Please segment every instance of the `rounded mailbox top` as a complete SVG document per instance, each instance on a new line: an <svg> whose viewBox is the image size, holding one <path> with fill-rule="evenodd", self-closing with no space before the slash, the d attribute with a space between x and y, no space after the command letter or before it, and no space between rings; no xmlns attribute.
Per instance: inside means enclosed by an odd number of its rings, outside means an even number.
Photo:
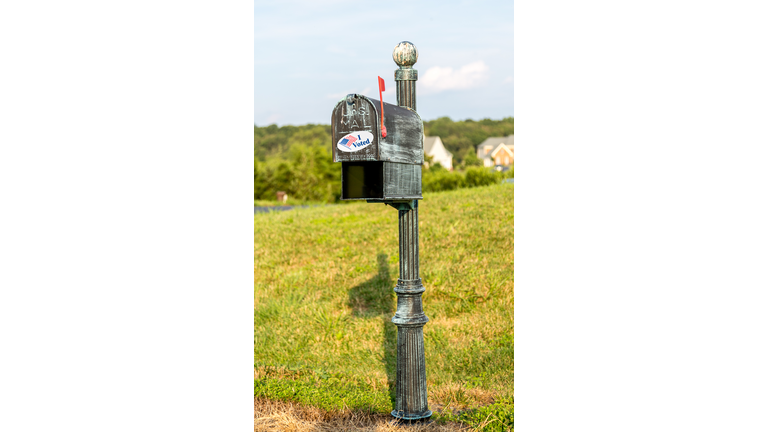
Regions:
<svg viewBox="0 0 768 432"><path fill-rule="evenodd" d="M411 42L407 41L403 41L398 44L395 48L393 52L393 58L396 64L401 67L410 67L414 65L417 61L418 57L418 51L416 47Z"/></svg>

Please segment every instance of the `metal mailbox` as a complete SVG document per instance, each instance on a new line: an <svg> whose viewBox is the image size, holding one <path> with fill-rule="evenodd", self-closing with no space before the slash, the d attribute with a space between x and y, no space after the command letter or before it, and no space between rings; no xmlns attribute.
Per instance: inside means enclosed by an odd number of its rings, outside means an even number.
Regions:
<svg viewBox="0 0 768 432"><path fill-rule="evenodd" d="M423 123L419 115L409 108L381 102L358 94L349 94L336 105L332 113L331 123L332 127L333 161L342 163L342 200L366 200L370 202L407 201L422 199L421 182L421 168L424 159L423 144ZM381 127L382 106L383 110L384 134Z"/></svg>

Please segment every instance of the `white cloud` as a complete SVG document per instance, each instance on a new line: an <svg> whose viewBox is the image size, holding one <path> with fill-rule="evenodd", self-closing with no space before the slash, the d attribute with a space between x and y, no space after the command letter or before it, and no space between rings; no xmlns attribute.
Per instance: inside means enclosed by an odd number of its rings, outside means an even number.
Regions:
<svg viewBox="0 0 768 432"><path fill-rule="evenodd" d="M514 80L513 76L507 76L503 81L504 84L509 83L513 83L514 81Z"/></svg>
<svg viewBox="0 0 768 432"><path fill-rule="evenodd" d="M449 67L441 67L437 66L430 68L419 78L419 82L424 90L434 93L440 92L445 90L462 89L468 89L478 86L487 80L489 67L482 61L478 61L462 66L459 70L455 71Z"/></svg>

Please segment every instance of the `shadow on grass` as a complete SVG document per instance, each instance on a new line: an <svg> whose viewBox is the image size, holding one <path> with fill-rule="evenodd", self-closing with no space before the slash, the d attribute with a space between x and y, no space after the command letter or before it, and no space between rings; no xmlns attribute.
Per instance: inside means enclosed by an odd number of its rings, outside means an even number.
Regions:
<svg viewBox="0 0 768 432"><path fill-rule="evenodd" d="M394 408L395 401L396 357L397 330L391 319L394 314L394 282L390 276L386 254L381 253L377 255L378 267L378 274L366 281L350 289L349 294L348 304L352 311L352 315L356 317L380 317L382 324L383 331L382 350L384 354L384 367L387 375L390 399Z"/></svg>

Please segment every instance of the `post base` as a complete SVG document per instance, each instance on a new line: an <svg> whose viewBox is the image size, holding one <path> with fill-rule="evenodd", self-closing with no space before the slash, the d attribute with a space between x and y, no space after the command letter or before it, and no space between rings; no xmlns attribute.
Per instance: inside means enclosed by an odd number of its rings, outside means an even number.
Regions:
<svg viewBox="0 0 768 432"><path fill-rule="evenodd" d="M392 416L400 420L409 421L425 420L431 417L433 413L431 410L427 410L426 412L418 414L407 414L401 411L393 410L391 413Z"/></svg>

